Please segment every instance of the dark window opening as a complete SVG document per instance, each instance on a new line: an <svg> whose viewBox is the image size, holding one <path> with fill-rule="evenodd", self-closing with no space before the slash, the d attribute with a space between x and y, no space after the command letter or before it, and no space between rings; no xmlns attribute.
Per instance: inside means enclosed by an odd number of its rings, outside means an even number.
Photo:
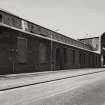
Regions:
<svg viewBox="0 0 105 105"><path fill-rule="evenodd" d="M95 64L97 65L97 55L96 58Z"/></svg>
<svg viewBox="0 0 105 105"><path fill-rule="evenodd" d="M0 13L0 22L2 22L2 15Z"/></svg>
<svg viewBox="0 0 105 105"><path fill-rule="evenodd" d="M75 50L73 50L73 64L75 64Z"/></svg>
<svg viewBox="0 0 105 105"><path fill-rule="evenodd" d="M86 65L88 65L88 54L86 54Z"/></svg>
<svg viewBox="0 0 105 105"><path fill-rule="evenodd" d="M80 66L82 63L82 59L81 61L82 57L81 59L82 55L81 57L81 51L79 54L79 58Z"/></svg>
<svg viewBox="0 0 105 105"><path fill-rule="evenodd" d="M60 48L57 48L56 51L56 65L57 69L61 70L63 66L62 59L62 53Z"/></svg>
<svg viewBox="0 0 105 105"><path fill-rule="evenodd" d="M85 66L86 62L86 56L87 55L83 54L83 63Z"/></svg>
<svg viewBox="0 0 105 105"><path fill-rule="evenodd" d="M67 50L68 49L64 48L64 63L67 63Z"/></svg>
<svg viewBox="0 0 105 105"><path fill-rule="evenodd" d="M94 55L93 54L92 61L92 65L96 64L95 63Z"/></svg>
<svg viewBox="0 0 105 105"><path fill-rule="evenodd" d="M89 65L91 65L91 55L89 55Z"/></svg>
<svg viewBox="0 0 105 105"><path fill-rule="evenodd" d="M60 48L57 48L56 51L56 65L59 66L60 66L61 62L61 53Z"/></svg>
<svg viewBox="0 0 105 105"><path fill-rule="evenodd" d="M80 51L79 58L80 65L83 65L84 61L83 57L83 53L81 52Z"/></svg>
<svg viewBox="0 0 105 105"><path fill-rule="evenodd" d="M103 65L105 65L105 56L103 56Z"/></svg>

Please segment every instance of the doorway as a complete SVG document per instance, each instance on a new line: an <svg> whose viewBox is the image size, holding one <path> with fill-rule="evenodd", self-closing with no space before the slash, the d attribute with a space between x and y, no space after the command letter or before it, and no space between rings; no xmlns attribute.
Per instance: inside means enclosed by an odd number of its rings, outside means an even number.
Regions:
<svg viewBox="0 0 105 105"><path fill-rule="evenodd" d="M56 68L57 70L61 70L63 66L62 61L62 56L61 49L60 48L56 48Z"/></svg>

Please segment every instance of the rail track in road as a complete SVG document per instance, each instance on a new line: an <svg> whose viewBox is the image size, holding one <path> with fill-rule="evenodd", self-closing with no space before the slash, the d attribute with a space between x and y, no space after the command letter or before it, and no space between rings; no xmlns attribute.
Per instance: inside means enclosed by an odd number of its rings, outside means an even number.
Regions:
<svg viewBox="0 0 105 105"><path fill-rule="evenodd" d="M67 75L65 74L65 76L62 76L60 78L60 74L59 77L55 78L49 78L48 80L48 78L44 80L44 79L41 81L37 81L33 82L29 81L31 82L29 83L30 82L26 83L23 81L22 80L20 81L24 83L22 84L23 83L19 84L17 82L17 86L16 84L12 86L12 81L11 84L7 85L7 87L1 88L0 87L0 91L4 91L18 88L29 86L40 84L47 83L47 82L51 82L61 80L70 78L74 78L82 76L89 75L101 72L105 72L105 69L101 69L103 70L97 70L89 72L85 72L83 71L80 73L69 75L66 76ZM13 80L11 79L16 80L23 78L21 79L26 78L28 78L26 79L34 77L38 75L38 79L39 78L44 75L46 75L46 76L50 74L51 76L52 74L52 76L60 73L64 73L68 73L68 71L58 71L60 72L54 71L55 72L50 71L52 72L47 72L33 73L28 73L18 74L4 75L0 75L0 80L2 77L2 81L4 79L9 80Z"/></svg>

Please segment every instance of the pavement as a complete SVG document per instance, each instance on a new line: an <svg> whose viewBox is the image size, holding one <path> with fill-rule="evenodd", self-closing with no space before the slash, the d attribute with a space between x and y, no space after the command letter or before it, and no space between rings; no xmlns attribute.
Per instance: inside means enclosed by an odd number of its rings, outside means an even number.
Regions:
<svg viewBox="0 0 105 105"><path fill-rule="evenodd" d="M86 75L70 78L63 79L55 81L52 81L44 83L28 86L24 87L16 88L8 90L0 91L0 105L104 105L105 101L105 71L101 72L100 72L92 74ZM63 76L67 76L68 73L68 75L70 74L66 71L65 73L63 72L56 74L58 73L54 73L53 76L56 75L55 77L51 77L53 78L58 77L62 75ZM99 70L105 70L103 69L96 69ZM17 78L16 81L15 80L13 81L17 82ZM48 75L50 75L49 77L52 75L50 74ZM93 69L89 70L92 71ZM42 73L40 76L43 75ZM20 81L22 79L21 77ZM62 74L63 73L65 74Z"/></svg>
<svg viewBox="0 0 105 105"><path fill-rule="evenodd" d="M87 74L95 73L100 72L104 72L105 70L105 68L97 68L93 69L89 68L90 69L72 69L68 70L54 71L49 71L42 73L44 72L34 73L27 73L17 74L13 74L2 76L1 74L0 79L0 91L4 90L13 89L11 88L16 88L24 86L33 85L43 83L57 80L69 78L72 78L76 76L81 76Z"/></svg>

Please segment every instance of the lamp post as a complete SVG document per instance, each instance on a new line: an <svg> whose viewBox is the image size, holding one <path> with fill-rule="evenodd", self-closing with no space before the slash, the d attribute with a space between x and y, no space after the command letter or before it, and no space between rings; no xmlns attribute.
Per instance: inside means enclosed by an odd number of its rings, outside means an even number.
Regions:
<svg viewBox="0 0 105 105"><path fill-rule="evenodd" d="M52 43L53 45L52 38L53 32L51 30L51 56L50 60L51 66L51 72L53 70L52 59Z"/></svg>
<svg viewBox="0 0 105 105"><path fill-rule="evenodd" d="M53 69L53 32L55 31L56 32L60 30L58 29L57 29L53 31L51 31L51 56L50 60L51 66L51 72Z"/></svg>

